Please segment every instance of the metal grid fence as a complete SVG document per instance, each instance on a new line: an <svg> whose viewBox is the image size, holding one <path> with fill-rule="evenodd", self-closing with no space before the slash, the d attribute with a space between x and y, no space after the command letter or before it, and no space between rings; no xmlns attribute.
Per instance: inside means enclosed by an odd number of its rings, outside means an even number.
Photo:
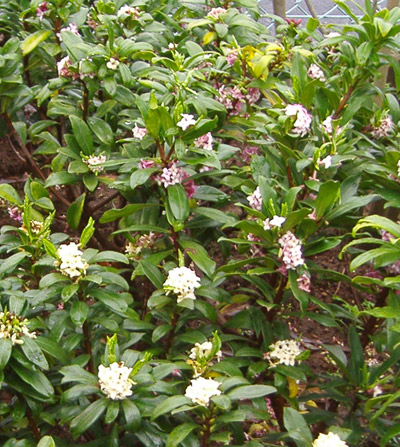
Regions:
<svg viewBox="0 0 400 447"><path fill-rule="evenodd" d="M339 23L345 23L351 21L351 19L341 7L337 5L331 0L313 0L312 2L321 22L326 24ZM305 1L306 0L287 0L286 14L288 18L301 19L306 20L310 18L311 14ZM262 14L269 14L273 13L272 0L259 0L261 10ZM347 4L357 16L361 16L359 9L349 3ZM386 0L378 0L377 6L382 8L386 6ZM358 3L363 6L364 1L358 0Z"/></svg>

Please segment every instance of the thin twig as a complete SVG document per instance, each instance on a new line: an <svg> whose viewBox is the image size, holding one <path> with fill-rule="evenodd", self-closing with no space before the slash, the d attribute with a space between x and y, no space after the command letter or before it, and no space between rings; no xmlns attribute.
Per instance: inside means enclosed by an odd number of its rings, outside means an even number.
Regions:
<svg viewBox="0 0 400 447"><path fill-rule="evenodd" d="M41 440L41 435L38 427L35 421L31 410L27 404L26 409L26 414L29 424L30 427L37 441ZM21 402L26 403L26 401L22 393L17 393L17 396Z"/></svg>
<svg viewBox="0 0 400 447"><path fill-rule="evenodd" d="M88 210L89 215L91 215L96 211L102 208L108 203L114 199L120 194L119 191L115 191L115 192L103 200L92 207L91 206Z"/></svg>

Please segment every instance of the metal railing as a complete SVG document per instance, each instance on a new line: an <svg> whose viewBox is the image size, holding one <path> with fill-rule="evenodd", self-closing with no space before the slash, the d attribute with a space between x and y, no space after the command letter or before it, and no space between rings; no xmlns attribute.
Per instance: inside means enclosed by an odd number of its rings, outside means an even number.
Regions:
<svg viewBox="0 0 400 447"><path fill-rule="evenodd" d="M326 24L351 22L351 19L341 7L337 5L331 0L313 0L313 4L316 11L321 22ZM312 16L306 3L305 0L287 0L286 14L287 18L307 20ZM261 13L264 14L271 14L273 11L272 0L259 0ZM386 6L386 0L379 0L377 3L378 8L382 8ZM361 16L360 11L355 6L351 7L356 16ZM273 21L268 19L267 20L272 27ZM363 1L359 0L360 5L363 6Z"/></svg>

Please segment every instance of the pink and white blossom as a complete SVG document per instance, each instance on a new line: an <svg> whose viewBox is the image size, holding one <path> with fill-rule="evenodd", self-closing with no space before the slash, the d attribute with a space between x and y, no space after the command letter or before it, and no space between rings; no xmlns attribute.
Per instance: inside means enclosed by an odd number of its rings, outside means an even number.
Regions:
<svg viewBox="0 0 400 447"><path fill-rule="evenodd" d="M296 117L292 131L295 134L302 136L306 135L309 131L311 127L312 120L312 116L308 112L301 104L288 104L284 110L285 115L293 117Z"/></svg>
<svg viewBox="0 0 400 447"><path fill-rule="evenodd" d="M181 114L182 119L177 123L177 126L181 128L184 131L191 126L196 124L196 120L195 120L193 115L189 114Z"/></svg>
<svg viewBox="0 0 400 447"><path fill-rule="evenodd" d="M213 136L211 132L208 132L208 133L199 137L194 141L194 145L199 148L201 148L208 151L213 151Z"/></svg>
<svg viewBox="0 0 400 447"><path fill-rule="evenodd" d="M137 125L137 123L135 123L135 127L133 129L133 134L134 138L136 138L140 140L144 140L143 139L147 134L148 133L146 128L142 128Z"/></svg>
<svg viewBox="0 0 400 447"><path fill-rule="evenodd" d="M258 211L261 211L262 207L262 197L261 193L260 188L258 185L257 187L253 193L247 197L250 207Z"/></svg>
<svg viewBox="0 0 400 447"><path fill-rule="evenodd" d="M289 231L288 230L278 241L281 247L280 255L284 264L288 270L295 270L299 266L304 265L305 262L302 253L302 244L300 240L296 238L294 234Z"/></svg>

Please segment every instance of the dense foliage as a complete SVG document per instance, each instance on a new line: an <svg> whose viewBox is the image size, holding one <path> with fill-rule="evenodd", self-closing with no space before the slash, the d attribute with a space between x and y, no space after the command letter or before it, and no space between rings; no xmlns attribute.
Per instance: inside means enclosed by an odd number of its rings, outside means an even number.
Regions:
<svg viewBox="0 0 400 447"><path fill-rule="evenodd" d="M0 130L31 170L22 189L5 182L0 184L1 209L15 222L0 229L0 442L3 447L98 446L240 446L295 445L302 447L399 445L400 280L400 225L396 222L400 200L399 104L400 72L395 55L399 53L400 9L373 11L372 2L367 0L359 20L344 2L337 1L352 19L352 25L321 31L315 18L304 25L278 19L275 35L265 25L254 0L215 1L119 0L0 0ZM379 81L391 65L393 85ZM319 263L339 256L336 270ZM314 338L302 334L308 326Z"/></svg>

